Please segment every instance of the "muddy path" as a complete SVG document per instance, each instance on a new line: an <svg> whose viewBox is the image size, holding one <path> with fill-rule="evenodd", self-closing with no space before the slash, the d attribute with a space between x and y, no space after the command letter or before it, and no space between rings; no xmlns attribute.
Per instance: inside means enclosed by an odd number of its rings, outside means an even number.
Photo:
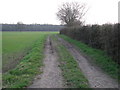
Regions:
<svg viewBox="0 0 120 90"><path fill-rule="evenodd" d="M84 56L75 46L67 42L61 38L57 36L55 37L58 38L59 42L61 42L61 44L63 44L68 50L78 63L80 68L85 76L87 78L91 88L118 88L118 84L117 81L116 81L106 74L98 67L94 64L92 63L86 58Z"/></svg>
<svg viewBox="0 0 120 90"><path fill-rule="evenodd" d="M63 85L63 79L62 77L60 68L58 67L59 63L57 60L58 58L57 54L52 45L53 44L50 37L48 37L45 45L45 54L44 52L45 56L44 61L43 74L37 76L35 80L34 80L32 85L27 88L61 88L65 87Z"/></svg>

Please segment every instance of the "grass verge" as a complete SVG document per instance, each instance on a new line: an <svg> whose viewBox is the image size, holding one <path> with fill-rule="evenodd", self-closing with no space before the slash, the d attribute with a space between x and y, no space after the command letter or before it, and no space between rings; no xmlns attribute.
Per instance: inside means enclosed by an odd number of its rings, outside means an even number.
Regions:
<svg viewBox="0 0 120 90"><path fill-rule="evenodd" d="M70 43L71 43L78 47L80 50L81 51L92 58L95 63L99 66L113 78L118 79L119 83L120 81L120 74L118 74L120 66L116 63L109 57L105 54L106 53L102 51L97 49L92 48L85 44L80 42L81 41L74 40L69 37L68 37L64 35L59 35L59 36Z"/></svg>
<svg viewBox="0 0 120 90"><path fill-rule="evenodd" d="M64 84L71 88L89 88L88 82L86 78L85 78L83 74L80 70L77 63L72 56L63 45L59 43L57 39L54 37L51 38L53 39L56 44L57 42L57 45L55 47L58 53L59 57L60 67L62 71L62 74L64 78L66 83Z"/></svg>
<svg viewBox="0 0 120 90"><path fill-rule="evenodd" d="M36 41L36 42L33 46L33 47L29 52L21 61L16 67L16 68L13 69L3 74L3 88L22 88L28 86L30 83L31 85L31 82L37 73L38 74L42 73L42 71L40 72L39 68L43 65L42 61L44 56L43 51L44 53L44 44L46 40L47 35L43 35L43 37L42 35L38 41Z"/></svg>

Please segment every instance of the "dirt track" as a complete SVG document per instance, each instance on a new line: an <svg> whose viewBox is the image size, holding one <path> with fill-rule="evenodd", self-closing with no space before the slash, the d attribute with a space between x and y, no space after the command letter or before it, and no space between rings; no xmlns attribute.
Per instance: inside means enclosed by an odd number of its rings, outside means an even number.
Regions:
<svg viewBox="0 0 120 90"><path fill-rule="evenodd" d="M94 64L93 64L87 59L82 55L82 53L75 48L76 47L62 39L57 36L56 36L61 43L62 44L65 46L76 60L78 63L80 68L88 80L91 88L118 88L118 84L117 81L113 80L110 76L106 75L101 69Z"/></svg>
<svg viewBox="0 0 120 90"><path fill-rule="evenodd" d="M82 53L73 45L67 42L61 38L60 39L57 35L56 38L58 38L58 39L60 43L58 44L63 44L68 50L78 63L80 68L87 79L88 79L90 87L93 88L118 88L118 84L117 81L116 81L106 74L98 67L94 64L87 59L89 58L84 57L83 53ZM65 86L64 87L63 77L62 77L60 68L58 67L59 63L57 60L58 60L58 57L56 52L52 44L53 44L50 38L49 36L45 45L45 56L44 61L43 74L37 76L32 85L27 88L64 88Z"/></svg>
<svg viewBox="0 0 120 90"><path fill-rule="evenodd" d="M59 64L57 60L58 58L56 53L53 47L52 48L52 43L50 37L48 37L47 40L45 47L45 55L44 64L45 66L43 68L43 73L42 75L38 75L36 78L38 79L34 80L34 81L32 85L27 88L63 88L63 81L60 68L58 66Z"/></svg>

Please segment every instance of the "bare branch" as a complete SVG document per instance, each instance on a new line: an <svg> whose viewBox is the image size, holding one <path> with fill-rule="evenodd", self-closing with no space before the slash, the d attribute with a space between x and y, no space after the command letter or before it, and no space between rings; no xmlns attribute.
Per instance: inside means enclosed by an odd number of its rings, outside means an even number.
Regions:
<svg viewBox="0 0 120 90"><path fill-rule="evenodd" d="M86 5L84 4L80 4L76 2L71 2L73 3L63 3L61 7L59 9L57 13L57 16L60 21L68 26L70 26L82 24L82 20L81 20L86 13L88 11L85 11L85 9Z"/></svg>

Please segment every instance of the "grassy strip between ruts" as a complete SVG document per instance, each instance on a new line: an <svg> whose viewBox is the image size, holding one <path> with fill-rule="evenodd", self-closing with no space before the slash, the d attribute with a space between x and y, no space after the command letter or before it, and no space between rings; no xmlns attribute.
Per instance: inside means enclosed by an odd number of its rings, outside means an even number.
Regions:
<svg viewBox="0 0 120 90"><path fill-rule="evenodd" d="M42 73L43 72L38 69L43 65L42 60L43 62L44 52L43 54L44 50L44 44L46 40L47 35L42 35L38 41L36 41L36 42L33 46L33 47L29 52L21 61L16 67L16 68L13 69L3 74L3 88L22 88L27 86L31 84L31 82L37 73L38 74Z"/></svg>
<svg viewBox="0 0 120 90"><path fill-rule="evenodd" d="M85 44L80 42L81 41L74 40L64 35L59 35L59 36L70 43L71 43L78 47L80 50L81 51L83 52L92 58L97 65L99 66L112 77L116 79L118 79L119 83L120 81L120 75L118 74L119 70L119 68L120 68L118 64L116 63L102 51L97 49L92 48Z"/></svg>
<svg viewBox="0 0 120 90"><path fill-rule="evenodd" d="M55 47L58 53L60 63L60 67L62 71L62 74L64 78L66 83L64 84L67 85L67 87L74 88L89 88L88 81L84 76L82 72L80 70L77 63L72 56L64 46L60 43L59 44L58 40L54 37L51 38L53 39L55 43L57 43L57 45L55 45Z"/></svg>

